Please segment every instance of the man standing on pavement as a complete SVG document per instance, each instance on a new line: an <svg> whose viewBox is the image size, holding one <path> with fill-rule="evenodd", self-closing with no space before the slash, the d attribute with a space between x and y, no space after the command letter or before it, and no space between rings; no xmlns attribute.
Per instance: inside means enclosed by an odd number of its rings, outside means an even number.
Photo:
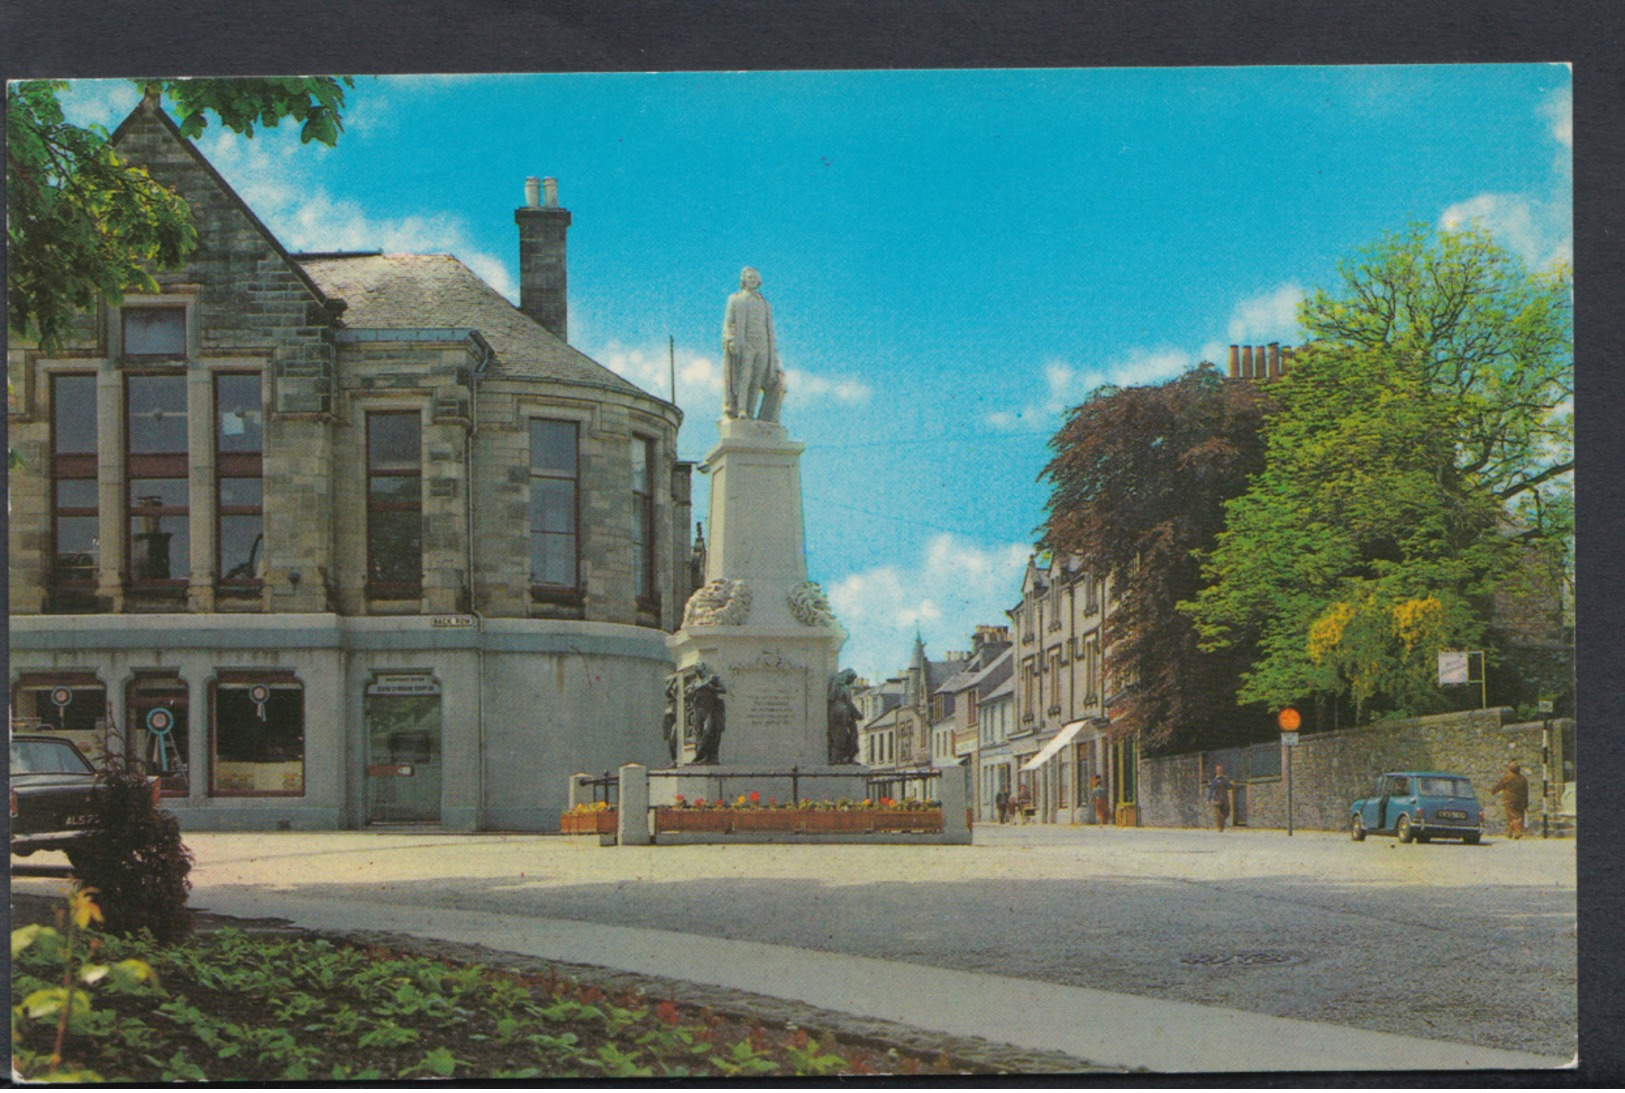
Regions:
<svg viewBox="0 0 1625 1093"><path fill-rule="evenodd" d="M1214 778L1207 785L1207 802L1214 814L1217 831L1223 833L1231 811L1230 800L1231 782L1224 774L1222 765L1216 765Z"/></svg>
<svg viewBox="0 0 1625 1093"><path fill-rule="evenodd" d="M1503 776L1489 792L1501 794L1507 822L1509 839L1519 839L1524 832L1525 816L1528 806L1528 781L1521 773L1521 765L1517 762L1510 762Z"/></svg>
<svg viewBox="0 0 1625 1093"><path fill-rule="evenodd" d="M995 805L999 824L1005 824L1008 815L1010 800L1008 789L1000 788L995 797Z"/></svg>
<svg viewBox="0 0 1625 1093"><path fill-rule="evenodd" d="M1107 793L1100 774L1094 774L1092 781L1091 795L1098 825L1104 827L1110 823Z"/></svg>

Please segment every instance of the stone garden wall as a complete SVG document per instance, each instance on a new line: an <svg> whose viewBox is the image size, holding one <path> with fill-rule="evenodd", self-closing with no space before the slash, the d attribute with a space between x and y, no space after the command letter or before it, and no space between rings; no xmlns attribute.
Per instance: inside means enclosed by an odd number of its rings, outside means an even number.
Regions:
<svg viewBox="0 0 1625 1093"><path fill-rule="evenodd" d="M1511 710L1500 708L1438 715L1349 730L1302 736L1292 756L1294 827L1337 831L1345 827L1350 803L1367 792L1376 775L1389 770L1436 770L1469 775L1488 816L1487 832L1504 833L1504 818L1498 801L1492 802L1488 792L1512 760L1520 761L1531 788L1530 829L1538 830L1540 810L1542 722L1507 723ZM1227 773L1247 773L1236 750L1219 753L1193 753L1142 760L1139 771L1141 823L1146 826L1206 826L1202 787L1217 762L1224 763ZM1238 817L1251 827L1287 827L1285 779L1272 774L1238 781ZM1566 720L1553 720L1554 749ZM1559 757L1553 754L1554 771L1561 769Z"/></svg>

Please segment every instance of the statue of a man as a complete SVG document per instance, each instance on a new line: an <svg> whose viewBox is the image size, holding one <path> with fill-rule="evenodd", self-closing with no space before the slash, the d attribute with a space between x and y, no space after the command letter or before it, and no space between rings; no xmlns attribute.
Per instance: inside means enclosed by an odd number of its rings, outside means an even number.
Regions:
<svg viewBox="0 0 1625 1093"><path fill-rule="evenodd" d="M666 702L663 719L663 736L671 761L675 764L678 758L679 746L678 713L681 691L682 679L680 674L668 675L665 692Z"/></svg>
<svg viewBox="0 0 1625 1093"><path fill-rule="evenodd" d="M757 270L747 266L740 274L741 289L728 298L722 334L725 371L724 414L727 418L752 418L777 423L784 390L784 376L777 352L771 307L759 291L762 280Z"/></svg>
<svg viewBox="0 0 1625 1093"><path fill-rule="evenodd" d="M716 764L719 760L720 744L725 726L725 702L722 696L727 692L721 679L701 662L695 666L692 676L684 692L692 713L696 748L694 758L695 764Z"/></svg>
<svg viewBox="0 0 1625 1093"><path fill-rule="evenodd" d="M851 689L857 678L854 670L844 669L831 678L827 699L827 760L832 765L854 763L859 749L857 727L860 713L852 697Z"/></svg>

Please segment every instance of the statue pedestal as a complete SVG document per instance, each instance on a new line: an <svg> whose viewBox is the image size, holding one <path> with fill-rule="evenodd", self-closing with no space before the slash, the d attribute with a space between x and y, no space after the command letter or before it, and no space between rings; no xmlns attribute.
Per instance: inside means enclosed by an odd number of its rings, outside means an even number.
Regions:
<svg viewBox="0 0 1625 1093"><path fill-rule="evenodd" d="M728 419L720 423L721 441L703 466L712 475L706 585L689 600L682 628L666 640L679 672L688 678L701 663L724 683L725 726L717 761L734 768L763 770L822 767L828 762L828 691L846 635L831 614L820 590L806 580L799 460L803 447L779 424L748 419ZM692 765L698 727L687 723L689 711L679 710L679 766ZM862 767L843 768L861 775Z"/></svg>

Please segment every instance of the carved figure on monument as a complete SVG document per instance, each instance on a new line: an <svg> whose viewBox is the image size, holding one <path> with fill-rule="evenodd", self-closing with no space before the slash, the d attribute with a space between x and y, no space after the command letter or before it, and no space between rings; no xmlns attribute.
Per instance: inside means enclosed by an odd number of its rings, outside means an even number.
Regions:
<svg viewBox="0 0 1625 1093"><path fill-rule="evenodd" d="M696 749L694 760L696 764L716 764L719 760L720 741L725 727L725 702L722 696L726 693L726 688L719 677L702 662L695 665L685 691L685 695L692 718L691 722L696 728Z"/></svg>
<svg viewBox="0 0 1625 1093"><path fill-rule="evenodd" d="M761 276L754 268L746 267L741 271L740 290L728 298L722 334L725 371L724 414L726 418L750 418L777 423L784 390L784 378L776 346L771 307L760 292Z"/></svg>
<svg viewBox="0 0 1625 1093"><path fill-rule="evenodd" d="M741 625L748 616L751 604L751 590L743 579L717 578L695 591L686 604L683 626Z"/></svg>
<svg viewBox="0 0 1625 1093"><path fill-rule="evenodd" d="M676 763L679 749L678 726L678 706L682 689L681 674L668 675L665 689L666 703L663 719L663 735L671 761Z"/></svg>
<svg viewBox="0 0 1625 1093"><path fill-rule="evenodd" d="M822 588L815 582L808 581L794 587L788 594L788 602L792 613L802 625L813 626L826 625L834 621L833 611Z"/></svg>
<svg viewBox="0 0 1625 1093"><path fill-rule="evenodd" d="M828 690L828 725L827 730L828 762L833 765L855 763L858 751L857 727L860 714L851 694L851 689L857 678L853 670L845 669L832 676Z"/></svg>

